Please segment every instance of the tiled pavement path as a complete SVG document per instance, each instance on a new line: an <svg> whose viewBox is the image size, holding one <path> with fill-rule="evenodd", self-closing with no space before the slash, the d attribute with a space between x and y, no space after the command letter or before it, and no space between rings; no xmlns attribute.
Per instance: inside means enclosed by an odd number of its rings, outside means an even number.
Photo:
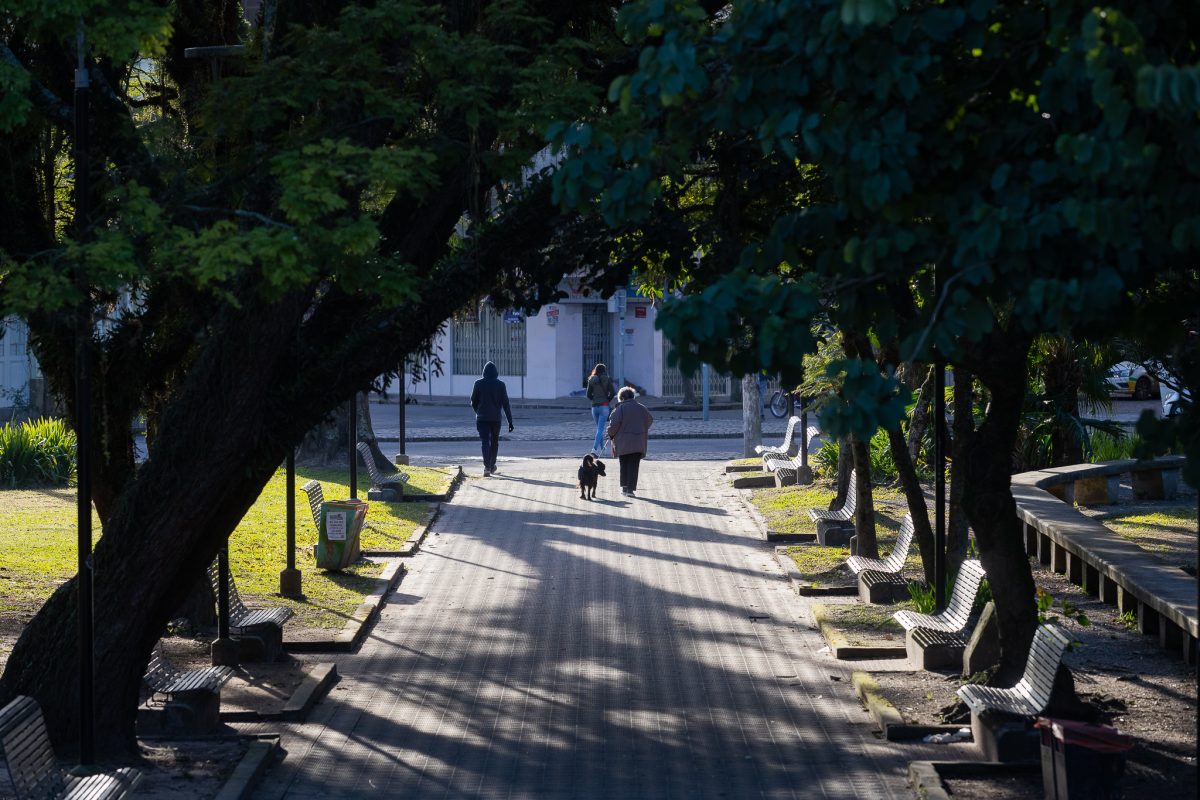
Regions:
<svg viewBox="0 0 1200 800"><path fill-rule="evenodd" d="M637 500L621 500L613 475L601 480L601 502L581 502L572 488L574 461L546 460L505 464L496 478L469 480L448 506L358 655L338 657L342 681L306 724L285 729L286 759L269 772L257 796L267 798L365 797L410 798L882 798L908 796L899 762L875 739L850 690L848 670L818 652L823 641L797 619L797 602L712 463L646 462Z"/></svg>

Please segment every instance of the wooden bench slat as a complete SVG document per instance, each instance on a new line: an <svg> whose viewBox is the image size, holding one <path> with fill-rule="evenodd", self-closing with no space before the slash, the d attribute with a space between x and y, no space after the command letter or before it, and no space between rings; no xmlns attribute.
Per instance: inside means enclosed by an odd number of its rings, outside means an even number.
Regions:
<svg viewBox="0 0 1200 800"><path fill-rule="evenodd" d="M43 800L47 798L70 798L74 800L105 800L121 798L140 781L140 772L126 768L115 773L103 774L81 779L65 776L58 768L40 707L31 697L19 696L0 710L0 756L4 760L9 778L18 800Z"/></svg>

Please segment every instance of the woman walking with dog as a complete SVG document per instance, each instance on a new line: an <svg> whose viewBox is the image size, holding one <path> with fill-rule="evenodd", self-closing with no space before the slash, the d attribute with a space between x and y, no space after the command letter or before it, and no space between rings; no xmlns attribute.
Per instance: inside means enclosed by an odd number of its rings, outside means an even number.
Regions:
<svg viewBox="0 0 1200 800"><path fill-rule="evenodd" d="M653 422L653 418L648 409L635 399L636 393L632 388L623 387L618 394L619 404L609 417L607 428L607 436L612 440L614 455L618 458L620 466L620 482L623 494L627 496L635 496L638 480L640 464L648 449L648 432Z"/></svg>
<svg viewBox="0 0 1200 800"><path fill-rule="evenodd" d="M607 373L606 366L602 363L597 363L588 378L586 395L591 404L591 411L595 427L594 444L590 454L599 457L609 416L610 404L616 393L612 378Z"/></svg>

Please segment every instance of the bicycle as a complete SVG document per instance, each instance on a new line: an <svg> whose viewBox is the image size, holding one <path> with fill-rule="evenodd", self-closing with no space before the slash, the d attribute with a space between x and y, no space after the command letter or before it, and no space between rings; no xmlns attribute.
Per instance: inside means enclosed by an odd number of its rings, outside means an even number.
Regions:
<svg viewBox="0 0 1200 800"><path fill-rule="evenodd" d="M777 389L772 395L768 403L768 407L774 417L779 418L791 417L794 413L798 403L802 409L807 407L810 399L801 395L799 391L786 392L782 389Z"/></svg>

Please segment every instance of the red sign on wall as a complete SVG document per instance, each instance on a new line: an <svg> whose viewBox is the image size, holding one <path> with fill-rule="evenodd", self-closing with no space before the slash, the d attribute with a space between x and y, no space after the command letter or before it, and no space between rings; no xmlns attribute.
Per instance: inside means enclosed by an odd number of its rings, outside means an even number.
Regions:
<svg viewBox="0 0 1200 800"><path fill-rule="evenodd" d="M635 318L647 318L647 307L640 305L634 307L634 313Z"/></svg>

